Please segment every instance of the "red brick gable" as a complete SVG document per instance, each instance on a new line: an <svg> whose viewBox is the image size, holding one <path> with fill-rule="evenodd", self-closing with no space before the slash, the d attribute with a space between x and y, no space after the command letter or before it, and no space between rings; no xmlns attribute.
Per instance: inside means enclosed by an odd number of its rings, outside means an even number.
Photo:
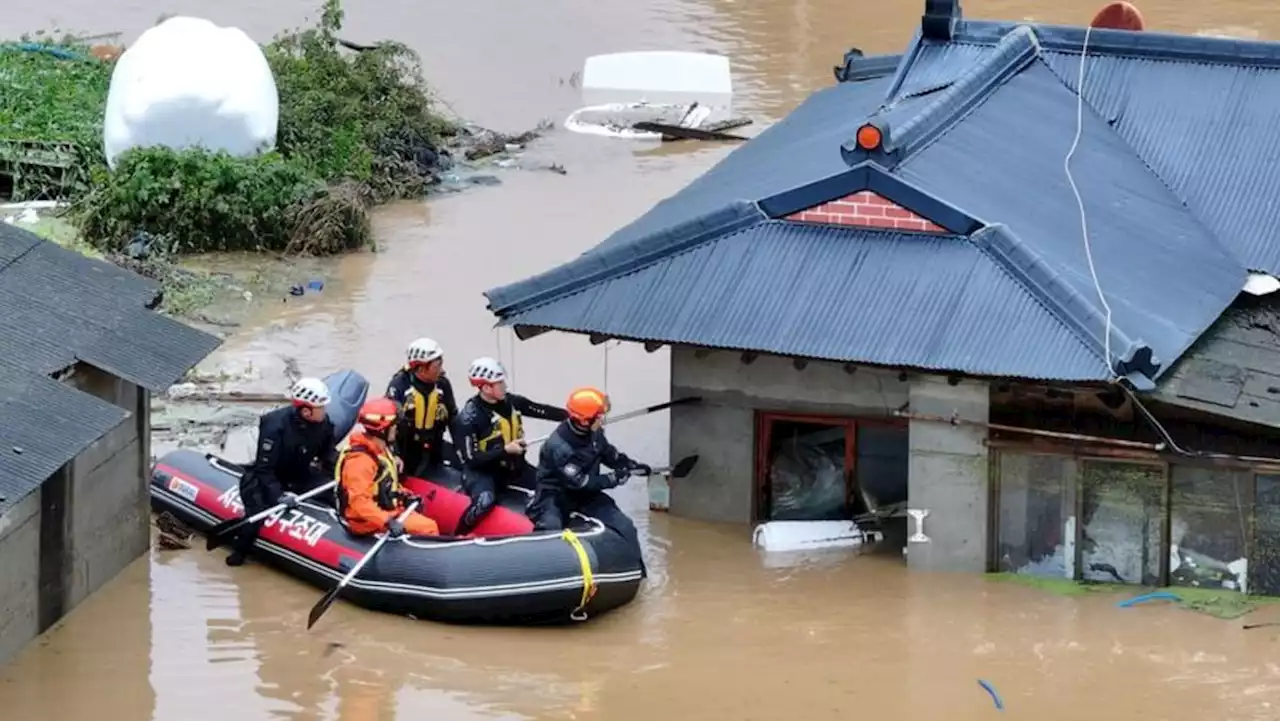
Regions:
<svg viewBox="0 0 1280 721"><path fill-rule="evenodd" d="M945 229L870 190L855 193L787 216L787 220L802 222L902 230L932 233L949 233Z"/></svg>

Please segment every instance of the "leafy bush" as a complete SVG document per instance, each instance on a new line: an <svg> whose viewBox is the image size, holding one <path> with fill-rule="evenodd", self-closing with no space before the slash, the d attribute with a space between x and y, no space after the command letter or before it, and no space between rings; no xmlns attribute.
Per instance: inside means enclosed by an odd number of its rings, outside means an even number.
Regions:
<svg viewBox="0 0 1280 721"><path fill-rule="evenodd" d="M105 252L120 252L140 230L165 240L165 247L156 250L167 253L262 250L331 254L361 247L369 241L369 228L363 199L332 191L305 167L272 153L250 158L235 158L223 152L213 153L198 149L175 151L165 148L132 149L121 155L115 171L95 178L95 188L74 208L82 234Z"/></svg>
<svg viewBox="0 0 1280 721"><path fill-rule="evenodd" d="M40 35L30 39L31 45L48 47L47 51L32 50L28 44L0 44L0 171L17 177L13 193L15 198L28 199L71 195L87 190L94 169L104 164L102 149L102 125L112 66L88 55L87 48L69 44L47 45ZM34 164L14 165L31 153L44 154L51 150L69 163L67 168ZM70 146L65 153L59 146Z"/></svg>
<svg viewBox="0 0 1280 721"><path fill-rule="evenodd" d="M319 176L330 182L352 180L367 184L374 202L420 196L434 178L438 143L443 135L453 132L452 125L435 114L417 55L403 44L386 42L358 52L343 51L338 36L344 14L338 0L326 0L318 26L281 35L263 48L275 76L281 100L277 147L284 155L307 165Z"/></svg>
<svg viewBox="0 0 1280 721"><path fill-rule="evenodd" d="M344 51L338 37L343 15L339 0L326 0L317 27L283 34L263 47L281 95L276 153L240 160L221 153L145 149L123 154L114 172L107 172L102 151L102 125L112 65L93 59L61 59L56 55L83 55L87 49L64 46L50 52L0 49L0 169L3 173L5 139L11 135L72 145L73 169L38 169L21 195L79 199L75 214L85 239L108 252L121 249L140 230L167 239L171 253L256 249L324 254L363 246L370 238L367 204L422 195L435 178L439 140L455 129L436 114L415 53L403 45L387 42L359 52Z"/></svg>

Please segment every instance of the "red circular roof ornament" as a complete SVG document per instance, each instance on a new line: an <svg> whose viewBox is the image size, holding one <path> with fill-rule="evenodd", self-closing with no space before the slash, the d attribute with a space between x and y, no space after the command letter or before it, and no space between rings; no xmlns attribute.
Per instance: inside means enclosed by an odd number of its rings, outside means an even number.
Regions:
<svg viewBox="0 0 1280 721"><path fill-rule="evenodd" d="M1141 13L1132 3L1120 1L1111 3L1102 8L1094 17L1089 26L1095 28L1103 28L1139 32L1144 30L1144 21Z"/></svg>
<svg viewBox="0 0 1280 721"><path fill-rule="evenodd" d="M856 137L857 144L862 150L869 151L873 151L879 148L883 140L882 134L879 128L872 124L868 123L863 125L857 130Z"/></svg>

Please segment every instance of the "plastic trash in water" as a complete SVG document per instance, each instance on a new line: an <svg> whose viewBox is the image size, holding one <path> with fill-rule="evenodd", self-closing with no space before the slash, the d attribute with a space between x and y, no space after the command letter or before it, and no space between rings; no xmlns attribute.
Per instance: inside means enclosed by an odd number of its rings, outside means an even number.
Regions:
<svg viewBox="0 0 1280 721"><path fill-rule="evenodd" d="M990 695L997 710L1004 710L1004 705L1002 699L992 684L985 680L979 678L978 683Z"/></svg>
<svg viewBox="0 0 1280 721"><path fill-rule="evenodd" d="M307 290L314 291L318 292L323 290L324 284L322 280L317 279L313 279L308 282L307 286Z"/></svg>
<svg viewBox="0 0 1280 721"><path fill-rule="evenodd" d="M290 288L290 295L297 296L302 296L305 292L305 288L301 284L297 284Z"/></svg>

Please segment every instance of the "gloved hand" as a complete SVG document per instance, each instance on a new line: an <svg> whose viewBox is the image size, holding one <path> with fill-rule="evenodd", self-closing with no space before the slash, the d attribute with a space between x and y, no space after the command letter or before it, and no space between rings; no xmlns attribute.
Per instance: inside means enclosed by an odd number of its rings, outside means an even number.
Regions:
<svg viewBox="0 0 1280 721"><path fill-rule="evenodd" d="M401 491L398 496L400 501L406 508L415 502L418 502L418 509L420 510L423 504L421 497L413 493L406 491Z"/></svg>
<svg viewBox="0 0 1280 721"><path fill-rule="evenodd" d="M279 502L285 505L286 508L291 510L297 508L300 503L296 494L291 492L286 492L281 495Z"/></svg>
<svg viewBox="0 0 1280 721"><path fill-rule="evenodd" d="M403 523L397 518L391 520L388 524L387 529L388 535L393 538L397 538L404 535L404 531L405 531Z"/></svg>
<svg viewBox="0 0 1280 721"><path fill-rule="evenodd" d="M625 484L631 478L631 473L615 470L607 476L610 478L609 488L616 488Z"/></svg>
<svg viewBox="0 0 1280 721"><path fill-rule="evenodd" d="M644 476L648 476L652 474L652 468L648 464L642 463L634 463L632 466L631 473L635 475Z"/></svg>

